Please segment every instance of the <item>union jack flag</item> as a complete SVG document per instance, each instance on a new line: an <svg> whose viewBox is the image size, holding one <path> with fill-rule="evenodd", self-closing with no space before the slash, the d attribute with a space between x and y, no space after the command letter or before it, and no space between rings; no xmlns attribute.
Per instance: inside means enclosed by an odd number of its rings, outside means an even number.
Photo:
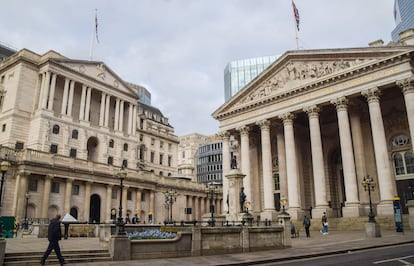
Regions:
<svg viewBox="0 0 414 266"><path fill-rule="evenodd" d="M299 12L293 0L292 0L292 4L294 16L296 24L297 29L299 32L299 27L300 19Z"/></svg>

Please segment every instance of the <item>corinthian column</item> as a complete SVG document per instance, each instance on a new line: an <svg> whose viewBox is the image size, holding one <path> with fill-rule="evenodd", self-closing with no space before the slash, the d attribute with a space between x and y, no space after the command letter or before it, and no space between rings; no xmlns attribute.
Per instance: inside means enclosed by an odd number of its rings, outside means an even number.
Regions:
<svg viewBox="0 0 414 266"><path fill-rule="evenodd" d="M219 134L222 138L222 159L223 175L221 176L225 177L229 174L230 168L230 160L231 162L230 153L230 136L229 132L225 131L224 131ZM223 199L226 199L227 199L228 195L229 186L229 182L227 178L222 178L223 188ZM228 212L227 201L225 200L223 202L223 210L227 210Z"/></svg>
<svg viewBox="0 0 414 266"><path fill-rule="evenodd" d="M48 212L49 202L51 187L51 181L53 178L52 176L48 175L46 175L44 181L43 197L42 201L41 216L43 218L50 218L52 217L48 217Z"/></svg>
<svg viewBox="0 0 414 266"><path fill-rule="evenodd" d="M401 88L404 95L406 110L408 115L407 116L409 127L411 138L409 139L413 140L414 138L414 86L414 77L412 77L399 81L397 81L397 85Z"/></svg>
<svg viewBox="0 0 414 266"><path fill-rule="evenodd" d="M292 113L287 113L283 115L282 114L279 118L283 119L285 137L286 153L286 165L288 185L288 212L292 217L292 219L302 219L303 212L302 212L300 204L300 190L296 152L296 148L294 134L293 120L295 117Z"/></svg>
<svg viewBox="0 0 414 266"><path fill-rule="evenodd" d="M275 212L274 201L274 183L272 173L272 157L271 152L270 129L270 122L267 120L263 120L257 123L261 129L261 140L262 148L261 146L262 154L263 181L264 203L264 208L265 216L269 214L269 217L264 217L273 220L272 212ZM263 219L263 217L260 218Z"/></svg>
<svg viewBox="0 0 414 266"><path fill-rule="evenodd" d="M54 111L53 110L54 99L56 83L57 74L53 73L52 76L52 80L51 84L49 97L48 102L48 110Z"/></svg>
<svg viewBox="0 0 414 266"><path fill-rule="evenodd" d="M255 210L255 206L256 206L254 202L252 202L252 184L250 170L250 153L249 132L250 128L248 126L244 126L237 129L240 131L240 142L241 150L241 170L245 177L243 181L244 191L246 195L246 199L252 203L252 211Z"/></svg>
<svg viewBox="0 0 414 266"><path fill-rule="evenodd" d="M360 213L359 212L359 204L357 182L353 149L352 148L352 142L351 133L348 114L348 99L345 97L341 97L330 102L335 105L337 110L338 123L340 140L341 152L344 176L344 180L346 197L345 207L343 209L343 217L358 217Z"/></svg>
<svg viewBox="0 0 414 266"><path fill-rule="evenodd" d="M63 215L70 212L71 200L72 189L73 179L69 178L66 181L64 206L64 211L65 213Z"/></svg>
<svg viewBox="0 0 414 266"><path fill-rule="evenodd" d="M362 91L362 95L366 97L368 103L374 149L377 171L380 196L380 203L377 207L377 211L378 215L393 215L394 212L392 199L396 194L396 188L395 181L392 176L387 148L387 144L379 100L379 96L380 92L378 88L368 89L369 90Z"/></svg>
<svg viewBox="0 0 414 266"><path fill-rule="evenodd" d="M326 189L326 184L325 169L323 155L322 142L320 128L319 118L320 108L315 105L303 109L308 114L309 122L310 134L311 146L312 160L313 174L315 194L315 208L313 212L314 217L321 217L324 211L325 213L328 207Z"/></svg>
<svg viewBox="0 0 414 266"><path fill-rule="evenodd" d="M86 182L85 187L84 205L84 215L83 220L89 222L90 208L91 189L91 182Z"/></svg>

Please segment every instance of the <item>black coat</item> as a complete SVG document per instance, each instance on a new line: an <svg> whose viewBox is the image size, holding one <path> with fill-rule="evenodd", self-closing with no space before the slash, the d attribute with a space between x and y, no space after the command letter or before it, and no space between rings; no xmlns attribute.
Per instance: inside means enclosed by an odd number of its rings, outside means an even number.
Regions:
<svg viewBox="0 0 414 266"><path fill-rule="evenodd" d="M51 220L48 229L48 240L51 241L57 241L61 240L61 224L60 220L54 218L54 219Z"/></svg>

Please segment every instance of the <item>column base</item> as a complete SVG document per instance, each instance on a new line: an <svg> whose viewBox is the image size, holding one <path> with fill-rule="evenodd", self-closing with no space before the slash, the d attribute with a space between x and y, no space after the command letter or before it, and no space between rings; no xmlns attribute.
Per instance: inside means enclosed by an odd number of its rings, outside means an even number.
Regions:
<svg viewBox="0 0 414 266"><path fill-rule="evenodd" d="M350 204L342 208L342 213L343 217L357 217L361 216L362 213L360 208L359 204Z"/></svg>
<svg viewBox="0 0 414 266"><path fill-rule="evenodd" d="M329 206L316 206L313 210L312 208L312 213L311 218L314 219L321 219L322 216L324 212L326 213L328 217L332 216L330 215L331 209L330 210Z"/></svg>
<svg viewBox="0 0 414 266"><path fill-rule="evenodd" d="M292 220L298 220L302 221L304 217L304 211L299 208L290 208L287 210L286 211L290 216Z"/></svg>
<svg viewBox="0 0 414 266"><path fill-rule="evenodd" d="M378 203L376 210L377 208L377 216L394 216L394 212L393 203L390 199L389 201L381 201L379 205Z"/></svg>
<svg viewBox="0 0 414 266"><path fill-rule="evenodd" d="M265 221L266 219L270 221L277 221L278 216L278 212L277 214L276 210L264 210L264 211L260 213L260 217L261 221Z"/></svg>

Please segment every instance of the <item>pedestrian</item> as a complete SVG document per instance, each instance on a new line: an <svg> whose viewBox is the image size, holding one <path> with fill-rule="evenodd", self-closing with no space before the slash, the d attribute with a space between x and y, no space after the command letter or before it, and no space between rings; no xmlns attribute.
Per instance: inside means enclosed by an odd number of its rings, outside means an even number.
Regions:
<svg viewBox="0 0 414 266"><path fill-rule="evenodd" d="M322 218L321 220L322 224L322 228L321 232L323 235L327 235L328 233L328 222L327 217L325 212L323 212Z"/></svg>
<svg viewBox="0 0 414 266"><path fill-rule="evenodd" d="M303 223L304 227L305 227L306 235L307 238L310 238L310 229L309 231L311 223L311 222L310 218L306 215L305 215Z"/></svg>
<svg viewBox="0 0 414 266"><path fill-rule="evenodd" d="M139 223L139 219L137 215L136 213L132 219L132 224L138 224Z"/></svg>
<svg viewBox="0 0 414 266"><path fill-rule="evenodd" d="M61 233L61 216L62 215L58 214L50 221L48 228L48 236L49 244L40 261L41 266L44 266L46 260L50 254L52 250L54 250L59 260L60 264L61 265L65 264L64 258L61 253L59 242L60 241L62 236Z"/></svg>
<svg viewBox="0 0 414 266"><path fill-rule="evenodd" d="M131 222L131 220L128 213L127 212L125 220L125 224L130 224Z"/></svg>

